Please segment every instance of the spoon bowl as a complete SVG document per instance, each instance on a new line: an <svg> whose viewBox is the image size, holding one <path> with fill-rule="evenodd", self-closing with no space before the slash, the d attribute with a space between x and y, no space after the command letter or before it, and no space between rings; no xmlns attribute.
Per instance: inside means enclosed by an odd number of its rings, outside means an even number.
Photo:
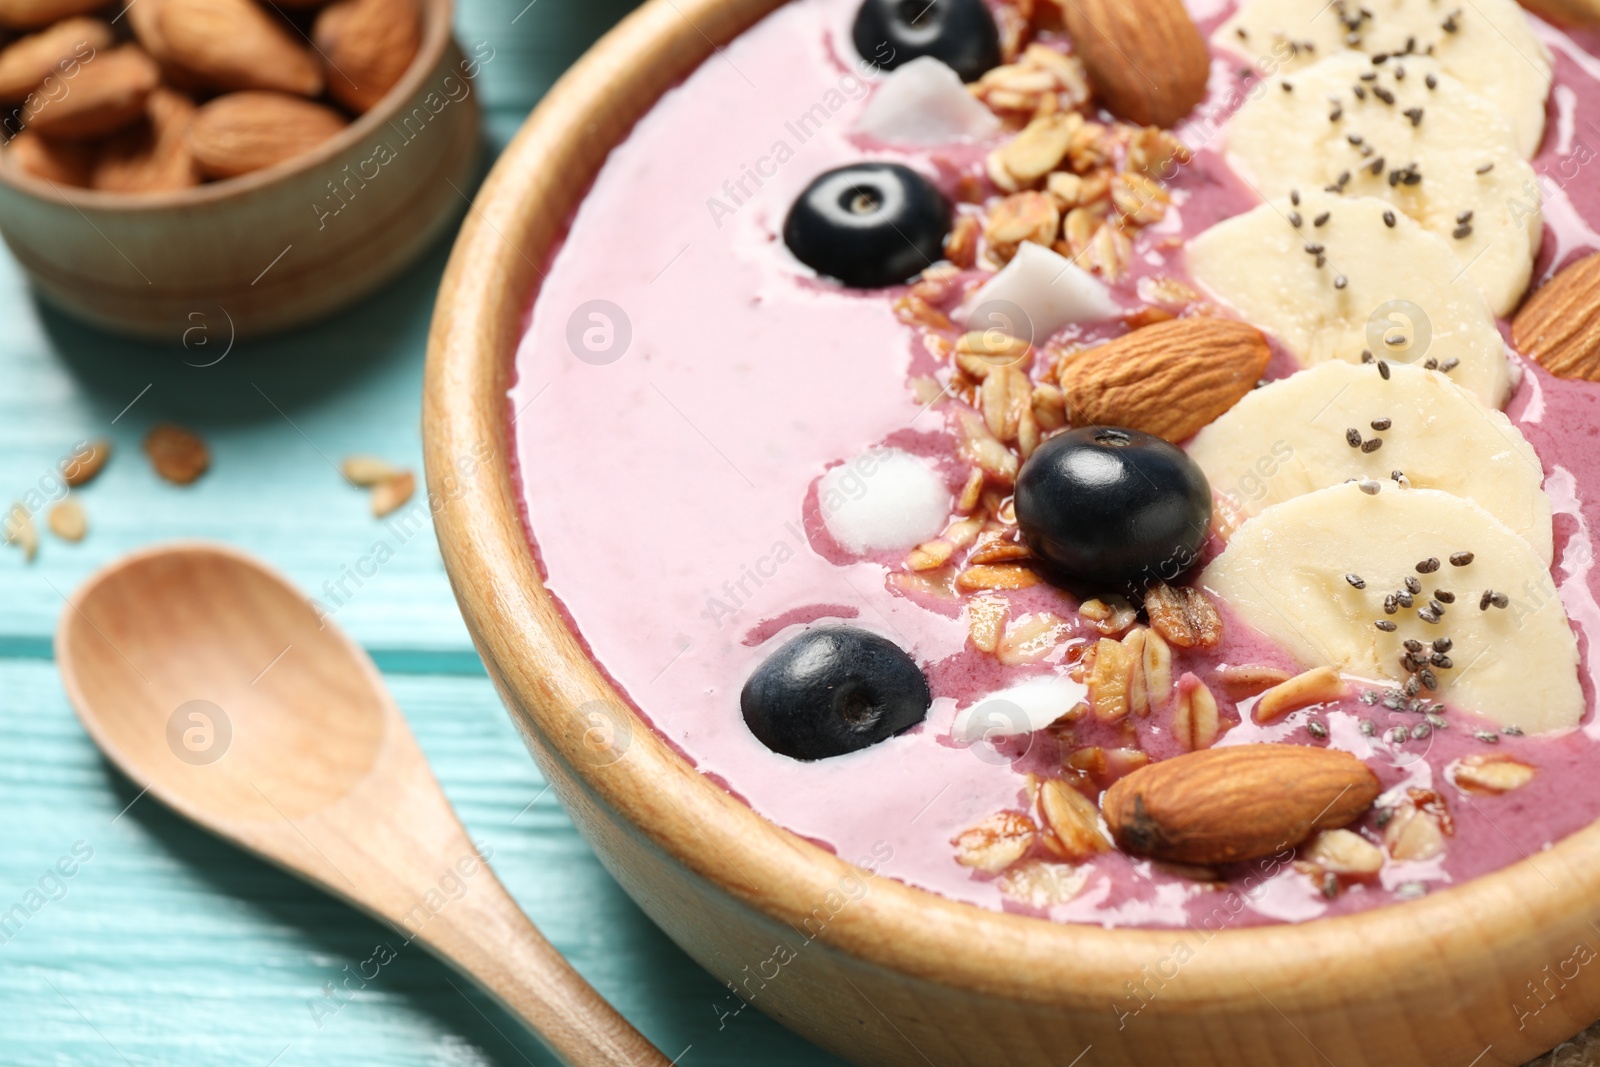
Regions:
<svg viewBox="0 0 1600 1067"><path fill-rule="evenodd" d="M370 658L282 577L244 553L216 544L184 543L150 548L119 560L90 578L70 598L56 635L56 656L68 695L92 740L135 783L192 821L350 902L392 929L408 944L415 940L479 984L527 1023L564 1062L585 1067L668 1062L583 980L525 917L497 879L455 815Z"/></svg>

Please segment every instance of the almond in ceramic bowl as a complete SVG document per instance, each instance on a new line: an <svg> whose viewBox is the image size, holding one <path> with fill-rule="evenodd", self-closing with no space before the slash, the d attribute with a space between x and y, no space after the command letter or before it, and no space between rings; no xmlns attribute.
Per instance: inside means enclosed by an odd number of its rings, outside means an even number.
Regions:
<svg viewBox="0 0 1600 1067"><path fill-rule="evenodd" d="M1453 208L1442 238L1405 213L1448 178L1475 196L1531 165L1505 122L1472 127L1497 162L1411 182L1410 154L1337 176L1376 137L1424 146L1456 108L1481 106L1422 53L1444 34L1501 48L1505 38L1469 15L1518 8L1485 0L1440 17L1428 1L1393 3L1433 28L1380 57L1335 54L1336 104L1301 70L1172 129L1194 152L1168 181L1161 130L1212 90L1229 99L1240 43L1271 52L1273 33L1210 25L1214 62L1195 61L1196 26L1169 0L1066 0L1072 50L1021 51L1011 31L964 91L956 69L878 79L852 67L851 0L652 0L573 68L507 150L459 239L435 312L425 397L429 487L441 548L470 631L534 757L610 872L671 937L728 987L723 1024L748 1004L859 1064L1516 1065L1548 1051L1600 1015L1594 901L1600 898L1600 800L1584 784L1596 739L1563 602L1589 604L1587 586L1543 597L1513 624L1501 574L1548 578L1549 527L1518 534L1465 496L1405 486L1427 435L1474 479L1491 464L1461 458L1470 439L1507 458L1520 498L1541 499L1541 465L1510 456L1589 439L1590 385L1521 364L1541 403L1506 409L1508 355L1487 302L1455 258L1498 205ZM1132 436L1171 434L1210 459L1260 411L1211 584L1143 587L1143 614L1120 595L1077 600L1016 537L1024 464L1103 420L1117 425L1104 450L1178 445ZM1374 305L1361 287L1424 265L1463 296L1427 295L1436 327L1472 323L1430 367L1361 362L1359 343L1313 367L1286 366L1232 307L1171 276L1185 250L1215 279L1236 262L1242 275L1360 336ZM753 722L748 686L801 637L844 618L926 719L840 752ZM1282 168L1337 167L1263 205L1229 173L1221 141L1274 108L1301 108L1333 148L1275 160ZM894 551L864 558L830 520L856 498L874 441L950 462L927 516L919 482L896 480ZM1387 654L1365 675L1271 651L1269 610L1242 619L1210 602L1233 576L1227 608L1267 608ZM1582 347L1582 330L1554 328L1593 309L1582 266L1523 320L1525 352ZM1281 437L1302 470L1325 454L1332 483L1264 509L1258 498ZM997 675L1013 679L1009 741L1035 749L979 752L986 724L956 734ZM981 287L1010 286L1007 301L1040 327L1038 337L976 327L958 299ZM1496 661L1512 672L1499 730L1489 729L1464 696ZM813 217L845 219L807 261L788 222L803 202ZM1373 517L1415 504L1422 521L1340 556ZM1246 0L1264 23L1336 13L1318 1ZM923 136L931 111L951 137L888 153L881 130ZM1600 80L1566 70L1580 112L1600 105ZM1294 555L1319 507L1337 507L1324 540ZM891 84L936 108L883 114ZM1444 399L1473 414L1446 433L1400 431L1447 419ZM1564 467L1582 488L1597 470L1574 443ZM1398 404L1423 381L1442 393L1407 416ZM1036 5L989 4L1009 30ZM868 696L856 719L871 726L890 701ZM1378 475L1345 485L1350 463L1383 463ZM1592 227L1600 196L1569 185ZM869 2L883 12L974 8ZM1110 107L1087 111L1084 73ZM1513 59L1462 74L1521 73ZM850 182L815 182L842 161ZM1478 542L1419 549L1411 538Z"/></svg>
<svg viewBox="0 0 1600 1067"><path fill-rule="evenodd" d="M179 343L199 323L210 336L253 336L304 324L361 298L406 267L457 214L477 160L480 112L472 77L495 53L484 43L467 56L451 34L452 0L343 0L279 6L252 0L138 0L124 8L74 0L0 1L0 101L9 107L0 159L0 231L45 301L106 330Z"/></svg>

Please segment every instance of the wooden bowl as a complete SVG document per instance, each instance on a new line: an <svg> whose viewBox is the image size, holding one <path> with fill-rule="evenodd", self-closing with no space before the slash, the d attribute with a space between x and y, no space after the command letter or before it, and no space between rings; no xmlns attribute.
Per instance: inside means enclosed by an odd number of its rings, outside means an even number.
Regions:
<svg viewBox="0 0 1600 1067"><path fill-rule="evenodd" d="M177 342L199 323L215 338L228 320L237 337L254 336L303 324L347 305L379 287L412 262L463 208L478 161L479 107L464 56L451 34L452 0L423 0L423 41L412 67L379 105L313 151L273 168L187 190L143 196L63 187L0 167L0 232L44 299L74 316L111 331ZM394 153L386 163L373 161L386 142Z"/></svg>
<svg viewBox="0 0 1600 1067"><path fill-rule="evenodd" d="M445 560L472 636L532 752L575 821L623 887L684 950L763 1011L848 1061L877 1065L1138 1065L1454 1067L1521 1064L1600 1018L1600 830L1591 827L1508 869L1416 901L1306 924L1220 930L1128 930L1058 924L966 906L885 878L867 879L837 857L765 821L703 777L635 716L590 660L542 585L519 513L506 395L537 274L608 152L662 93L781 0L650 0L585 56L554 89L500 159L459 238L440 295L431 336L424 417L430 491ZM459 473L486 453L493 459L469 477Z"/></svg>

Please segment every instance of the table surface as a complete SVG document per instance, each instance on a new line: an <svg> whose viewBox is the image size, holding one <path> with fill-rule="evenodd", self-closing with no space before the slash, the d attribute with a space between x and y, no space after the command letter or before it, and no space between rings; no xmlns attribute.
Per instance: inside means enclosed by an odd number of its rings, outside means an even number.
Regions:
<svg viewBox="0 0 1600 1067"><path fill-rule="evenodd" d="M232 542L273 562L313 595L387 539L394 556L338 610L337 621L371 652L472 836L492 846L495 869L531 917L586 977L670 1057L685 1065L839 1064L753 1010L728 1018L729 994L661 934L612 881L552 797L509 723L458 616L431 530L402 543L369 513L365 495L344 484L329 460L369 452L421 469L420 404L426 330L449 239L382 293L315 329L235 348L215 367L181 344L133 344L92 331L39 304L11 257L0 251L0 505L33 490L77 440L109 435L117 451L101 478L77 493L90 518L91 534L77 546L47 536L31 566L13 548L0 552L0 907L36 907L10 937L0 930L0 1066L190 1064L293 1067L348 1062L406 1067L555 1063L514 1019L414 947L349 996L329 997L392 932L184 822L139 793L98 755L72 714L51 658L51 637L65 595L95 569L134 547L173 538L200 537ZM479 80L491 158L563 69L633 4L622 0L458 0L457 32L467 46L486 40L496 51ZM159 482L138 450L144 432L161 419L197 429L213 447L213 470L190 489ZM75 850L90 857L69 880L45 873Z"/></svg>

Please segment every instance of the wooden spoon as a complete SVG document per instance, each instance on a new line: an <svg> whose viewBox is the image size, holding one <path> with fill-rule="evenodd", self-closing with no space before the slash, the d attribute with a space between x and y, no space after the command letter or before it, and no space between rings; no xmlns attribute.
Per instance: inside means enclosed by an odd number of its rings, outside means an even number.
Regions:
<svg viewBox="0 0 1600 1067"><path fill-rule="evenodd" d="M279 575L240 552L217 545L190 543L156 547L123 558L93 576L72 596L56 634L56 656L68 694L91 738L127 776L180 814L360 908L454 966L522 1018L563 1062L581 1067L670 1063L599 996L527 919L482 859L457 818L369 657Z"/></svg>

